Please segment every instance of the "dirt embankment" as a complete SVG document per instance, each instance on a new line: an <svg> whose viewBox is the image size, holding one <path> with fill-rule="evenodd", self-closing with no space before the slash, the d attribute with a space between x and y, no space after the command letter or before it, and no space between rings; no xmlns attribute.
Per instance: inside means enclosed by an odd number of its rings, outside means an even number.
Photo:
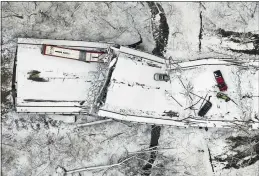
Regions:
<svg viewBox="0 0 259 176"><path fill-rule="evenodd" d="M250 49L243 50L239 50L230 48L227 50L231 50L232 52L248 54L253 55L258 55L259 53L259 34L255 34L251 32L241 32L227 31L223 29L220 28L216 30L216 34L221 37L226 39L234 43L236 43L240 45L245 45L249 43L252 43L254 48Z"/></svg>
<svg viewBox="0 0 259 176"><path fill-rule="evenodd" d="M156 45L152 52L153 54L158 56L163 57L165 50L166 45L167 47L169 32L169 28L166 17L164 11L162 7L159 3L151 2L147 2L149 7L151 10L151 15L152 19L151 20L152 24L152 28L153 36L155 40ZM159 21L156 21L156 19L158 19L156 16L160 16L159 17Z"/></svg>
<svg viewBox="0 0 259 176"><path fill-rule="evenodd" d="M225 154L220 155L215 157L215 160L222 163L225 163L224 169L228 169L233 168L237 169L246 167L252 165L258 161L259 161L259 135L248 137L250 136L242 136L230 137L226 139L229 144L229 150L233 152L234 154L229 155L225 156Z"/></svg>
<svg viewBox="0 0 259 176"><path fill-rule="evenodd" d="M15 79L14 81L13 73L15 73L15 64L13 60L14 60L16 53L13 49L3 49L2 54L1 63L2 61L1 72L1 111L2 115L6 113L13 107L14 99L14 93L12 90L14 83ZM8 50L8 53L5 51ZM13 95L13 99L11 98Z"/></svg>

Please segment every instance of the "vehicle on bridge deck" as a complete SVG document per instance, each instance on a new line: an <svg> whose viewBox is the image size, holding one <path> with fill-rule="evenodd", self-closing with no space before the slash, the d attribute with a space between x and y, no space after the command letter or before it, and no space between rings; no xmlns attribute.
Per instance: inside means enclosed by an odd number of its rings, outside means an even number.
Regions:
<svg viewBox="0 0 259 176"><path fill-rule="evenodd" d="M59 57L65 58L78 60L88 62L105 62L103 58L101 58L101 55L105 54L105 52L99 51L80 50L76 49L66 48L61 47L52 45L49 45L43 44L42 50L42 54L45 55Z"/></svg>
<svg viewBox="0 0 259 176"><path fill-rule="evenodd" d="M170 80L170 78L168 74L160 73L155 73L154 76L154 80L159 81L165 81L166 82Z"/></svg>
<svg viewBox="0 0 259 176"><path fill-rule="evenodd" d="M222 91L226 91L228 88L226 84L224 79L220 70L218 70L214 72L214 75L217 82L218 86L221 92Z"/></svg>

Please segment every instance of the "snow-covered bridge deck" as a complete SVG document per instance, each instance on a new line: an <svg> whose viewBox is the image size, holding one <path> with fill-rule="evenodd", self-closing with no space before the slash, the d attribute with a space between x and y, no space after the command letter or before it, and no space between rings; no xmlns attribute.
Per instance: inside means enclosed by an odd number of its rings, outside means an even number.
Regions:
<svg viewBox="0 0 259 176"><path fill-rule="evenodd" d="M17 61L16 66L16 91L17 89L16 106L17 112L26 112L68 114L83 113L87 113L93 102L101 84L104 80L103 74L105 74L107 66L99 63L89 63L68 59L50 56L42 55L41 50L42 44L49 44L67 46L73 47L77 46L86 47L99 47L104 49L110 45L106 44L86 42L66 41L31 39L19 39L18 42Z"/></svg>
<svg viewBox="0 0 259 176"><path fill-rule="evenodd" d="M237 124L254 120L258 125L257 115L258 117L258 97L248 98L245 96L258 96L258 70L252 69L243 69L235 65L232 65L225 61L213 60L209 66L207 60L192 61L192 64L197 66L189 68L191 62L181 62L170 70L171 82L163 82L155 81L153 77L154 73L166 73L165 67L153 67L142 62L137 56L133 57L120 53L115 69L113 72L108 90L106 101L103 107L99 110L99 115L113 118L123 120L133 121L143 123L160 124L164 125L189 126L230 127ZM219 92L213 73L213 72L220 69L228 86L227 94L233 101L226 102L216 97L217 92ZM210 100L213 105L209 112L202 118L197 115L203 101L200 97L206 98L211 96ZM173 111L174 115L170 117L163 112Z"/></svg>

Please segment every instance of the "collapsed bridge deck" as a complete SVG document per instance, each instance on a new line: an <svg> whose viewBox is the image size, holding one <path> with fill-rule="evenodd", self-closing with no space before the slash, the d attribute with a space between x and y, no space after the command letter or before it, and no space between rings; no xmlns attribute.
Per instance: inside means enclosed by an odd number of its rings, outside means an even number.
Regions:
<svg viewBox="0 0 259 176"><path fill-rule="evenodd" d="M107 69L107 65L100 63L89 63L68 59L44 55L41 53L42 43L46 44L56 44L75 48L78 43L74 41L64 41L32 39L19 39L18 44L16 68L16 91L17 89L16 106L17 112L34 113L48 113L65 114L84 113L88 113L95 98L104 80ZM89 44L80 46L81 49L86 48L90 46L95 47L95 43ZM106 49L109 45L101 45L97 43L96 47L102 48Z"/></svg>
<svg viewBox="0 0 259 176"><path fill-rule="evenodd" d="M92 112L91 109L100 94L106 95L101 106L99 106L96 112L99 116L134 122L165 125L170 125L186 127L192 126L215 127L231 127L245 124L255 129L259 128L258 113L258 61L252 65L246 64L234 64L228 61L215 59L205 60L188 61L168 64L168 59L164 59L150 54L125 47L112 47L112 44L106 44L86 42L27 39L18 39L18 45L16 71L16 88L17 92L16 103L17 112L30 113L80 114L88 114ZM47 44L84 49L91 47L91 49L106 49L110 48L115 54L116 63L111 73L109 64L99 63L89 63L57 57L41 55L41 44ZM221 70L229 88L227 93L233 101L227 102L216 97L216 93L219 92L212 72L216 70ZM198 113L204 98L206 99L211 96L212 107L205 117L198 117ZM154 73L168 73L170 76L170 82L154 81ZM108 73L111 74L107 80Z"/></svg>
<svg viewBox="0 0 259 176"><path fill-rule="evenodd" d="M124 53L119 54L117 63L112 75L106 99L104 106L100 108L99 115L124 120L156 124L181 126L186 127L190 126L213 127L230 127L238 124L242 124L251 121L255 122L254 128L257 128L258 122L257 118L258 114L258 79L259 72L255 67L259 63L253 63L249 68L244 65L240 66L226 61L216 59L208 60L201 60L189 62L182 62L177 64L173 64L170 70L166 69L164 65L153 65L145 64L142 59L137 56L131 56ZM220 92L213 74L217 70L221 70L229 88L225 93L232 99L228 102L216 97L216 93ZM210 101L213 105L205 117L198 117L198 112L204 102L211 95ZM170 82L155 81L153 77L155 73L166 73L168 70L170 77Z"/></svg>

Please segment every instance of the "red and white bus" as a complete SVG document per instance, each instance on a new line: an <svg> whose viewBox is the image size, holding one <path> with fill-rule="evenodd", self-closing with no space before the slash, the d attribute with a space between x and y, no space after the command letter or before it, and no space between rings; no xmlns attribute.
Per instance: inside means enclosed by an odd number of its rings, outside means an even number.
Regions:
<svg viewBox="0 0 259 176"><path fill-rule="evenodd" d="M59 57L66 58L83 61L88 62L104 62L104 60L100 56L106 53L104 52L80 50L68 48L58 47L60 46L46 45L44 44L42 48L42 54L45 55Z"/></svg>

